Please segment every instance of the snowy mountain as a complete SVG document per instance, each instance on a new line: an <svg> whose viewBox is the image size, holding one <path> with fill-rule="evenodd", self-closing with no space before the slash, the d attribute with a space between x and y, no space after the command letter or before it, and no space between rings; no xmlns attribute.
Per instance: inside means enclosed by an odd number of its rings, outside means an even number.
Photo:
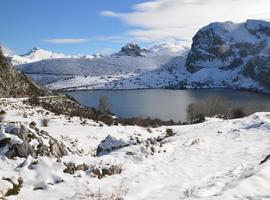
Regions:
<svg viewBox="0 0 270 200"><path fill-rule="evenodd" d="M190 84L197 87L214 86L225 86L258 90L269 90L270 80L270 23L268 22L257 20L248 20L244 23L237 24L232 22L218 23L213 23L201 29L194 37L192 47L187 57L186 68L191 74Z"/></svg>
<svg viewBox="0 0 270 200"><path fill-rule="evenodd" d="M13 65L18 65L30 63L37 62L41 60L51 59L62 58L67 58L71 57L60 53L55 53L55 52L42 49L38 48L39 47L35 47L32 49L27 53L23 55L16 55L12 53L6 53L5 56L7 56L11 61Z"/></svg>
<svg viewBox="0 0 270 200"><path fill-rule="evenodd" d="M32 60L34 62L47 59L66 58L70 57L68 56L67 56L61 53L56 53L52 51L49 51L41 49L37 47L34 47L34 48L30 50L27 54L22 55L22 57Z"/></svg>
<svg viewBox="0 0 270 200"><path fill-rule="evenodd" d="M107 56L87 56L75 58L59 58L42 60L38 62L23 64L16 67L22 71L30 75L35 80L42 84L54 89L60 89L69 87L88 86L94 85L100 88L106 86L100 86L104 83L112 82L113 83L119 80L127 79L153 71L158 70L162 68L174 58L174 54L172 55L159 53L159 54L148 53L148 50L140 48L137 44L130 43L120 49L120 52Z"/></svg>

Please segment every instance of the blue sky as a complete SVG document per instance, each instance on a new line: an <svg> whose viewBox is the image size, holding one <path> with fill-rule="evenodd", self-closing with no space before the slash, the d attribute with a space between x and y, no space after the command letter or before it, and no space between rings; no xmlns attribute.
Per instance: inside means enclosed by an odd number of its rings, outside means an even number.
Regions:
<svg viewBox="0 0 270 200"><path fill-rule="evenodd" d="M121 35L128 27L128 25L124 23L119 23L119 20L113 18L105 17L99 14L103 10L114 10L118 12L129 12L132 4L142 2L138 0L2 0L0 16L2 22L0 34L0 42L17 53L24 53L33 47L37 46L41 48L54 50L60 52L71 54L77 53L86 54L101 51L106 51L108 47L116 50L122 46L125 42L114 41L106 40L105 37ZM53 39L56 38L85 38L91 40L86 42L69 44L58 44L46 42L43 40Z"/></svg>
<svg viewBox="0 0 270 200"><path fill-rule="evenodd" d="M229 21L242 22L248 19L270 19L270 0L161 0L1 0L1 10L0 14L1 20L0 43L19 54L25 53L34 47L38 47L67 54L92 54L92 53L117 51L128 42L136 42L144 46L166 41L175 42L182 44L190 44L192 38L199 28L215 21Z"/></svg>

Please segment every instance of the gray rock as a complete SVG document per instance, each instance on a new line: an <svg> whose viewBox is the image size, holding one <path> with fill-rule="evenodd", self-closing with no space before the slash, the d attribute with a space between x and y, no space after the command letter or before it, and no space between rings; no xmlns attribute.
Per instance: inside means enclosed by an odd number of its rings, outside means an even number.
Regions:
<svg viewBox="0 0 270 200"><path fill-rule="evenodd" d="M98 145L98 146L97 150L96 155L99 156L109 153L112 151L117 150L124 147L129 146L129 142L124 141L121 139L117 139L109 135Z"/></svg>
<svg viewBox="0 0 270 200"><path fill-rule="evenodd" d="M11 159L13 159L15 157L27 158L30 154L34 159L36 157L36 153L33 146L32 146L28 143L24 142L20 144L15 144L10 147L8 152L6 154L7 157Z"/></svg>
<svg viewBox="0 0 270 200"><path fill-rule="evenodd" d="M60 158L68 154L68 153L64 144L60 143L56 140L55 139L51 139L49 142L50 146L50 151L53 156L57 158Z"/></svg>

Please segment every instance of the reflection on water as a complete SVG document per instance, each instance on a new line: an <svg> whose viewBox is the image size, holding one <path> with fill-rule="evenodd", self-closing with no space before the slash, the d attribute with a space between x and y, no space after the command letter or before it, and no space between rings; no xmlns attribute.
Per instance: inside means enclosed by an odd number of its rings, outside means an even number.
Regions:
<svg viewBox="0 0 270 200"><path fill-rule="evenodd" d="M266 111L270 111L270 95L267 95L244 91L238 91L227 89L212 89L190 90L176 90L154 89L147 89L143 90L107 90L85 91L66 92L80 102L81 104L92 107L98 107L99 98L102 96L107 96L110 100L112 104L112 111L117 115L123 117L144 117L159 118L164 120L168 120L172 119L178 121L186 121L186 109L189 104L198 102L210 95L217 95L222 96L230 102L230 105L244 107L246 112Z"/></svg>

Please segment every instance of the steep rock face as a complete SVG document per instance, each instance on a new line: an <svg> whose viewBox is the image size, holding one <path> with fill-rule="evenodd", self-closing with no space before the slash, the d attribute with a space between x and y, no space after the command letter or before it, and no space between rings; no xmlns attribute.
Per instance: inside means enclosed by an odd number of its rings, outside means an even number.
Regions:
<svg viewBox="0 0 270 200"><path fill-rule="evenodd" d="M270 23L268 22L257 20L247 20L245 23L237 24L231 22L219 23L213 23L199 30L198 32L194 37L192 47L188 55L186 65L187 69L190 73L194 74L203 69L209 69L214 68L223 71L238 71L238 75L242 75L245 77L250 78L258 82L264 86L270 85Z"/></svg>
<svg viewBox="0 0 270 200"><path fill-rule="evenodd" d="M0 50L0 97L20 96L24 96L37 95L42 96L50 93L49 91L45 89L40 87L23 74L16 70L5 57L2 52L1 47Z"/></svg>
<svg viewBox="0 0 270 200"><path fill-rule="evenodd" d="M120 52L117 54L120 56L131 56L135 57L140 56L144 56L146 55L146 51L145 49L141 49L137 44L130 43L129 42L126 46L122 47Z"/></svg>

